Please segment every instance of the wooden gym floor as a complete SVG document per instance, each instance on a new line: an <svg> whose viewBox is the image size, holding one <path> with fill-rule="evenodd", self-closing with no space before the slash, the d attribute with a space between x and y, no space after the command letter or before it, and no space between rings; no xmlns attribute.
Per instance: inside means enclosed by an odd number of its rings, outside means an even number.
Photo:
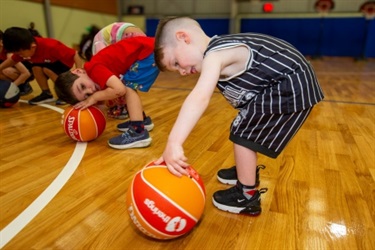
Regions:
<svg viewBox="0 0 375 250"><path fill-rule="evenodd" d="M351 58L323 58L312 61L325 94L325 100L317 105L301 130L277 159L272 159L259 155L259 163L266 165L266 169L261 171L261 187L268 187L268 192L262 195L263 213L258 217L235 215L217 210L211 203L212 192L226 187L216 180L217 169L229 167L234 163L231 144L228 139L229 126L236 113L217 91L213 96L210 106L187 141L184 149L190 162L203 178L206 187L207 197L205 210L199 224L188 235L169 241L159 241L147 238L132 225L126 210L125 195L133 175L147 163L159 157L164 149L166 139L183 101L194 85L197 76L183 78L176 74L162 73L149 93L141 94L146 113L152 117L155 127L151 134L153 141L151 146L143 149L115 150L108 147L106 141L110 138L119 134L115 129L120 120L108 119L105 132L93 142L76 144L64 134L60 121L63 106L33 106L20 102L8 109L0 109L0 248L7 249L270 249L375 249L375 60L356 61ZM33 81L34 93L21 98L27 100L41 92Z"/></svg>

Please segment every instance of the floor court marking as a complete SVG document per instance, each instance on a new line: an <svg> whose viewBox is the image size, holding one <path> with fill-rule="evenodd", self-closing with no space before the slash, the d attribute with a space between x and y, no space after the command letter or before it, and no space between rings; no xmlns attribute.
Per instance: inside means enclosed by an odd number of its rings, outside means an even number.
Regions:
<svg viewBox="0 0 375 250"><path fill-rule="evenodd" d="M41 193L37 199L32 202L26 209L4 228L0 232L0 248L2 248L25 227L54 197L62 188L65 185L77 168L83 157L87 146L87 142L77 142L75 149L72 155L67 163L59 174L47 188ZM37 106L41 106L62 113L64 112L64 110L51 105L45 104L40 104ZM23 103L27 103L27 101L21 100L19 101Z"/></svg>

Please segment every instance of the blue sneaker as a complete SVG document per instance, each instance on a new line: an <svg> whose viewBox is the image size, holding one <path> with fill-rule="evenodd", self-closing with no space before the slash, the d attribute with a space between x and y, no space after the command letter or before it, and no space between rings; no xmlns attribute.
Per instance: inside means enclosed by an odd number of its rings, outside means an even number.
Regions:
<svg viewBox="0 0 375 250"><path fill-rule="evenodd" d="M154 125L150 117L148 115L144 120L144 124L145 128L147 131L151 131L154 127ZM117 127L118 130L122 132L126 132L129 129L130 121L126 121L126 122L118 124Z"/></svg>
<svg viewBox="0 0 375 250"><path fill-rule="evenodd" d="M147 130L146 129L141 133L137 133L132 126L130 126L127 131L118 136L112 138L108 141L108 145L113 148L118 149L140 148L144 147L148 147L151 143L152 140Z"/></svg>

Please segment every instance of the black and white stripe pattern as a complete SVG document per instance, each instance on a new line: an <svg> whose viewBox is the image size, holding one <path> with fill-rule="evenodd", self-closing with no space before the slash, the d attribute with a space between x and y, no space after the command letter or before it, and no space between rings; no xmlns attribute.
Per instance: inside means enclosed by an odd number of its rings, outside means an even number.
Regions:
<svg viewBox="0 0 375 250"><path fill-rule="evenodd" d="M246 45L250 50L249 60L245 71L225 79L221 79L218 84L218 87L225 97L235 108L239 108L249 102L253 102L256 108L256 112L269 113L290 113L305 109L314 105L323 99L323 93L316 78L315 74L310 64L300 52L290 44L280 39L266 35L253 33L244 33L242 34L235 34L213 37L205 54L214 51L240 45Z"/></svg>
<svg viewBox="0 0 375 250"><path fill-rule="evenodd" d="M290 44L282 40L267 35L251 33L245 33L213 37L204 55L216 51L242 45L249 47L249 58L243 70L227 78L219 80L217 87L232 106L239 109L239 113L232 123L230 139L235 143L274 158L280 153L300 128L310 113L314 105L323 99L323 93L321 89L311 66L301 53Z"/></svg>
<svg viewBox="0 0 375 250"><path fill-rule="evenodd" d="M243 117L239 114L231 125L231 132L230 139L237 144L244 146L273 158L277 157L297 132L305 121L310 113L313 107L298 112L287 114L268 114L251 112L250 117Z"/></svg>

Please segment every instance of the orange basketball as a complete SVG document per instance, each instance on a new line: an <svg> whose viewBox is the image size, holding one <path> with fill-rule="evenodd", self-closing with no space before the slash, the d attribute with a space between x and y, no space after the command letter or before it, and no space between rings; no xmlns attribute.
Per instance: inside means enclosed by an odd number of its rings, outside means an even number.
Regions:
<svg viewBox="0 0 375 250"><path fill-rule="evenodd" d="M84 142L93 140L100 136L103 132L106 126L106 120L104 115L102 111L98 108L94 106L90 106L89 108L82 110L76 109L72 106L66 108L62 117L62 122L63 128L66 134L72 139L76 141L82 141Z"/></svg>
<svg viewBox="0 0 375 250"><path fill-rule="evenodd" d="M188 168L190 176L177 177L170 173L165 165L156 165L152 162L135 174L128 190L126 203L129 216L135 226L146 235L152 238L166 240L175 238L184 235L193 229L203 214L205 203L205 188L202 180L196 171L191 167Z"/></svg>

